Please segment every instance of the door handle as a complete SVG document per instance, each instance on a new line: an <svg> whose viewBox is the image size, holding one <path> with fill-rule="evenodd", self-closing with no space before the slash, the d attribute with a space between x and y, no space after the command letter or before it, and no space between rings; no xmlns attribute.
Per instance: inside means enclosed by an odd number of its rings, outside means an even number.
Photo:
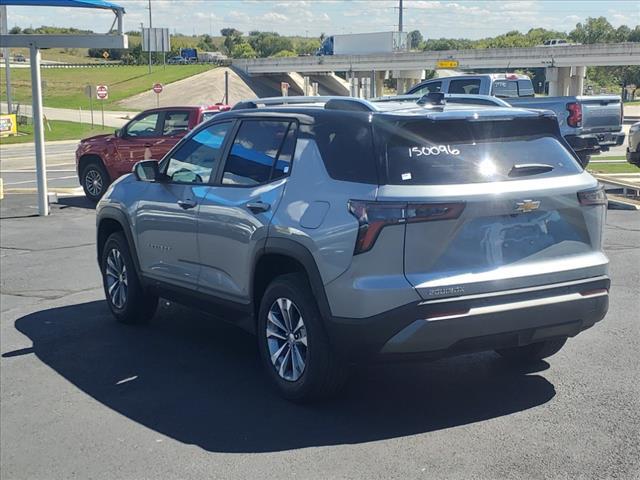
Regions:
<svg viewBox="0 0 640 480"><path fill-rule="evenodd" d="M143 146L146 148L151 148L152 146L152 144L148 143Z"/></svg>
<svg viewBox="0 0 640 480"><path fill-rule="evenodd" d="M185 210L193 208L198 204L192 199L186 199L182 200L182 199L177 201L177 203L181 208Z"/></svg>
<svg viewBox="0 0 640 480"><path fill-rule="evenodd" d="M256 213L263 213L269 210L270 208L270 204L260 201L256 201L258 202L250 202L246 204L246 206L251 212Z"/></svg>

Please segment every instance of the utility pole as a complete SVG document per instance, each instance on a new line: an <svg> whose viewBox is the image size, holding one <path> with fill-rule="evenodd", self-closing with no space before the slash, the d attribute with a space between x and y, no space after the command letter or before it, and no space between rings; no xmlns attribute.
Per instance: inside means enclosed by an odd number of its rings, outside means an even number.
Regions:
<svg viewBox="0 0 640 480"><path fill-rule="evenodd" d="M149 18L149 33L148 37L149 45L149 73L151 73L152 65L152 60L151 43L151 39L152 19L151 0L148 0Z"/></svg>
<svg viewBox="0 0 640 480"><path fill-rule="evenodd" d="M399 8L398 6L399 11L398 26L399 32L403 32L403 11L404 9L403 4L403 0L399 0Z"/></svg>

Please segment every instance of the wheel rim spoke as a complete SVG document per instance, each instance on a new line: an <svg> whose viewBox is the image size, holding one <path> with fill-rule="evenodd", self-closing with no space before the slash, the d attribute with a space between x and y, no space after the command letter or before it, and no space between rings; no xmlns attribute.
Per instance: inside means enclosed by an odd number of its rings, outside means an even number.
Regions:
<svg viewBox="0 0 640 480"><path fill-rule="evenodd" d="M120 252L114 248L109 253L106 261L105 272L108 296L113 306L117 308L121 308L125 305L126 301L128 281L127 277L126 266L123 258Z"/></svg>
<svg viewBox="0 0 640 480"><path fill-rule="evenodd" d="M270 359L275 370L282 379L289 381L297 381L304 373L306 366L306 359L308 354L306 328L300 311L292 300L282 297L275 300L268 312L265 333Z"/></svg>

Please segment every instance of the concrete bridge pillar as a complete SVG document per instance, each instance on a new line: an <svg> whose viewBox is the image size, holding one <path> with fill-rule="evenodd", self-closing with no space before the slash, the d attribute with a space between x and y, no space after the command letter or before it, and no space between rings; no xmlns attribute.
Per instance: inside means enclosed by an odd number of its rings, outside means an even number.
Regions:
<svg viewBox="0 0 640 480"><path fill-rule="evenodd" d="M582 66L577 67L571 67L571 74L569 90L568 95L582 95L584 88L584 80L586 76L586 67Z"/></svg>
<svg viewBox="0 0 640 480"><path fill-rule="evenodd" d="M578 67L550 67L546 68L546 79L549 84L549 96L582 95L584 84L584 79L586 75L586 67L580 66Z"/></svg>
<svg viewBox="0 0 640 480"><path fill-rule="evenodd" d="M397 94L404 94L408 90L414 85L420 82L424 77L424 70L393 70L393 77L397 79Z"/></svg>

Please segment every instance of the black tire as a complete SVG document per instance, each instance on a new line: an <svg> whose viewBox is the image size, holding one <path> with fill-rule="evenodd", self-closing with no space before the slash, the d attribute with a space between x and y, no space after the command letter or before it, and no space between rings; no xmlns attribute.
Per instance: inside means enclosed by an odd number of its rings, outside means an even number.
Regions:
<svg viewBox="0 0 640 480"><path fill-rule="evenodd" d="M497 349L496 352L504 358L519 363L535 362L551 356L557 353L565 344L568 338L564 337L562 338L552 339L524 346L501 349Z"/></svg>
<svg viewBox="0 0 640 480"><path fill-rule="evenodd" d="M145 292L138 278L132 259L128 244L122 232L115 232L108 237L102 250L100 263L106 300L112 313L119 322L130 324L139 324L148 322L154 316L158 303L158 297ZM119 256L124 264L124 273L118 281L117 290L119 283L125 283L124 296L124 301L120 302L123 297L117 297L117 302L110 293L110 288L113 288L114 273L118 273L118 269L111 269L109 264L114 265L114 255Z"/></svg>
<svg viewBox="0 0 640 480"><path fill-rule="evenodd" d="M92 160L84 165L81 171L79 180L86 195L92 201L97 202L105 193L111 182L109 175L103 165L97 160Z"/></svg>
<svg viewBox="0 0 640 480"><path fill-rule="evenodd" d="M296 273L279 276L270 283L261 299L258 322L258 340L260 356L266 372L272 384L285 399L298 403L303 403L332 396L341 388L347 377L346 369L332 348L324 328L322 319L307 279L305 275ZM299 351L304 354L305 366L299 378L287 380L281 376L271 359L267 335L268 315L272 307L276 307L278 299L289 299L297 309L303 320L303 327L307 345L303 351L301 346Z"/></svg>
<svg viewBox="0 0 640 480"><path fill-rule="evenodd" d="M577 152L580 162L583 168L586 168L590 161L591 155L583 152Z"/></svg>

